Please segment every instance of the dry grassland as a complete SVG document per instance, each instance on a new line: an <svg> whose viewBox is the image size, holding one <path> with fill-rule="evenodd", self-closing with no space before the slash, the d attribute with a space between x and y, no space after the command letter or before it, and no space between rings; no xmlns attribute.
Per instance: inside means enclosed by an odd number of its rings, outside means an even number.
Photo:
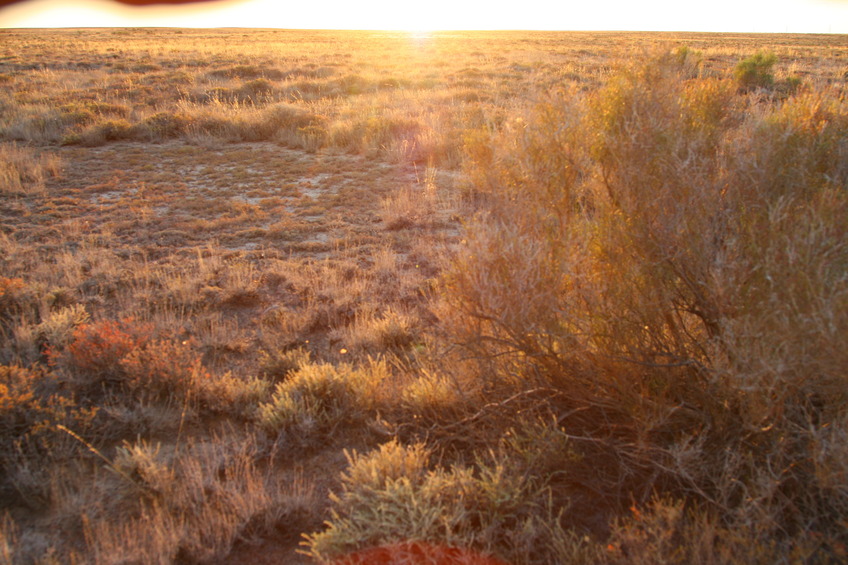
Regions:
<svg viewBox="0 0 848 565"><path fill-rule="evenodd" d="M822 563L848 560L848 232L848 45L844 36L481 32L400 33L248 30L0 30L0 563L355 563L357 552L382 545L412 552L439 545L444 562L474 562L465 549L510 563Z"/></svg>

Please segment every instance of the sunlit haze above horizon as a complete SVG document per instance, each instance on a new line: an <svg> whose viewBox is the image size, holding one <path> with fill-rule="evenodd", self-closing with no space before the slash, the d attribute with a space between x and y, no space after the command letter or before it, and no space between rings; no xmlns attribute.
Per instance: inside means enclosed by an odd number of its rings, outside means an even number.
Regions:
<svg viewBox="0 0 848 565"><path fill-rule="evenodd" d="M595 2L568 0L553 4L548 0L525 0L518 2L475 2L451 0L432 0L426 3L405 3L389 0L319 0L309 3L282 2L278 0L226 0L179 6L131 7L104 0L31 0L0 8L0 28L106 27L180 27L195 28L230 27L298 29L464 30L598 30L805 33L848 33L848 0L717 0L701 3L697 10L678 1L648 0L638 3L631 0L602 0Z"/></svg>

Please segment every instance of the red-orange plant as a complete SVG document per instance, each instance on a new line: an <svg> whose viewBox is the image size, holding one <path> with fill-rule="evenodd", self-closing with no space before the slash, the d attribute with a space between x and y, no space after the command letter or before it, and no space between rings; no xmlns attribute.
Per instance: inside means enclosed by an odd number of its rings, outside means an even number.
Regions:
<svg viewBox="0 0 848 565"><path fill-rule="evenodd" d="M4 277L0 276L0 298L7 294L14 292L23 288L24 286L23 280L19 278L12 278Z"/></svg>
<svg viewBox="0 0 848 565"><path fill-rule="evenodd" d="M119 321L107 320L81 325L74 330L71 342L64 358L69 367L77 371L91 375L97 375L103 378L116 378L123 372L119 362L131 352L142 347L150 340L153 330L152 324L134 322L131 317ZM57 355L51 354L54 361Z"/></svg>

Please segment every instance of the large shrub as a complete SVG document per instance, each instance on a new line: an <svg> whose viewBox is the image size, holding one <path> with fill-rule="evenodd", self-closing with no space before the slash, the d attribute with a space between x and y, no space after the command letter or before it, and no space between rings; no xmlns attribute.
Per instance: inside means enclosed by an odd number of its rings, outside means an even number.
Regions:
<svg viewBox="0 0 848 565"><path fill-rule="evenodd" d="M848 540L848 531L838 520L848 509L848 491L833 488L835 477L846 475L845 458L832 438L845 435L848 316L848 116L845 101L826 93L807 94L783 101L761 101L751 110L729 81L695 78L686 57L661 55L622 71L597 93L550 93L523 115L488 133L469 134L466 167L473 191L487 204L443 282L443 319L493 390L544 385L559 390L561 421L594 450L595 464L616 467L593 475L593 489L621 494L621 508L661 490L692 500L764 539L782 540L817 532L829 541L820 547L826 553Z"/></svg>

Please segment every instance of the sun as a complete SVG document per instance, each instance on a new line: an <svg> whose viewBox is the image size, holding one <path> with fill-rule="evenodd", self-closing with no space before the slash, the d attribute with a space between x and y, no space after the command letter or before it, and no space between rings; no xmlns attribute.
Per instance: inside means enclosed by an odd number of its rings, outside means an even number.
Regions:
<svg viewBox="0 0 848 565"><path fill-rule="evenodd" d="M429 29L406 29L401 31L405 32L410 39L417 42L424 41L431 39L433 35L437 30Z"/></svg>

